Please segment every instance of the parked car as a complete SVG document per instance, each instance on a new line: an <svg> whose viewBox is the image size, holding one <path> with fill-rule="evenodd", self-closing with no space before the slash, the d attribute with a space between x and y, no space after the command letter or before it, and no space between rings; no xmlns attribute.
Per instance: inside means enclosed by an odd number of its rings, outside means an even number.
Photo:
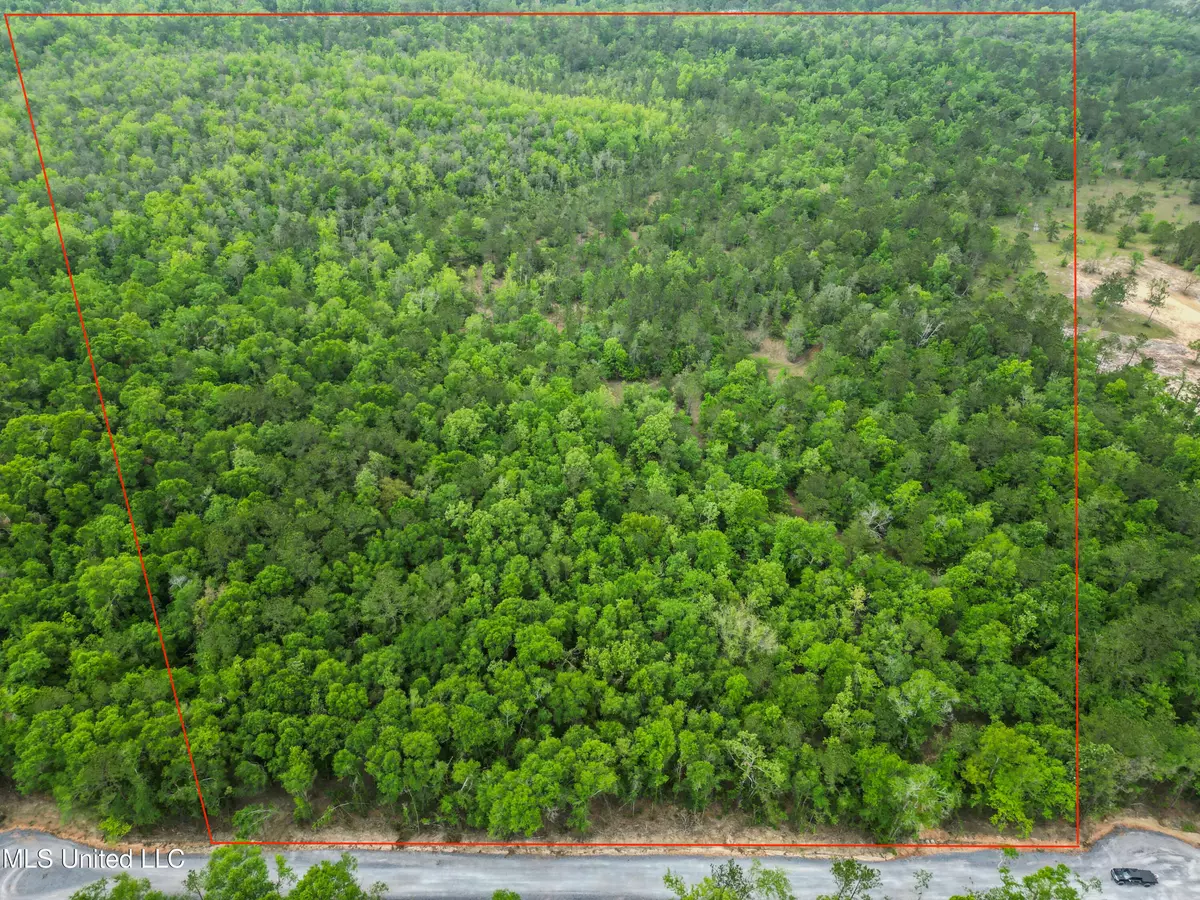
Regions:
<svg viewBox="0 0 1200 900"><path fill-rule="evenodd" d="M1110 873L1114 882L1120 885L1139 885L1147 887L1157 884L1157 877L1149 870L1126 868L1113 868Z"/></svg>

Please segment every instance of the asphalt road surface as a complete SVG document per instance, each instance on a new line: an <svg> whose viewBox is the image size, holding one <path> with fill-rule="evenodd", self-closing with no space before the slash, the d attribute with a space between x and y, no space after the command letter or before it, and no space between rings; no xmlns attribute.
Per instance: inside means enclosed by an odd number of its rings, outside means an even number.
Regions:
<svg viewBox="0 0 1200 900"><path fill-rule="evenodd" d="M388 898L489 898L496 888L517 891L524 900L566 900L670 897L661 880L668 867L690 882L701 879L718 860L688 856L625 856L557 857L377 851L356 851L360 883L384 882ZM1113 834L1085 853L1026 852L1010 865L1018 876L1062 861L1084 878L1097 877L1103 882L1101 897L1143 900L1197 900L1200 896L1200 851L1170 837L1138 831ZM16 831L0 833L0 900L65 900L76 890L106 874L93 869L65 868L62 859L64 849L70 862L76 851L87 852L87 848L40 834ZM905 900L915 897L914 872L923 868L934 874L925 900L944 900L951 895L998 885L997 867L1002 855L997 851L946 854L872 864L881 871L884 888L874 894L876 899ZM809 900L833 887L828 861L774 857L763 862L786 870L798 900ZM142 869L136 853L131 875L148 878L156 889L180 893L186 872L205 863L201 854L174 857L183 868ZM1118 887L1109 878L1109 869L1120 866L1152 869L1160 881L1156 888ZM299 876L318 861L337 859L336 851L302 850L284 854ZM46 869L9 866L20 847L35 865L38 851L49 850L54 863Z"/></svg>

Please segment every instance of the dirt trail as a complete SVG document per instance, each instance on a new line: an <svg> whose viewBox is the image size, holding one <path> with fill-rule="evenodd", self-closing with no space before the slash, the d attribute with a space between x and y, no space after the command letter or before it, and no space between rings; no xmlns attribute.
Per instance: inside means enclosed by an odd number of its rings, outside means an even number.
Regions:
<svg viewBox="0 0 1200 900"><path fill-rule="evenodd" d="M594 827L584 841L572 833L553 833L534 839L524 848L519 840L503 846L458 846L431 848L427 842L489 841L487 834L430 829L419 832L402 832L380 815L348 820L317 831L295 825L285 813L269 824L261 839L275 841L381 842L402 841L412 845L392 848L398 850L572 856L610 855L618 848L622 855L647 855L679 853L679 848L633 847L613 848L611 844L709 844L718 846L686 848L687 855L727 856L730 850L721 844L870 844L870 837L841 827L806 831L755 825L742 814L709 812L699 815L671 805L647 805L631 812L625 806L601 806L594 811ZM1029 838L986 831L986 820L975 824L965 822L953 831L940 829L921 833L918 843L931 843L929 848L743 847L738 855L799 856L827 858L851 855L864 861L924 856L948 851L937 844L1074 844L1075 834L1072 823L1049 823L1038 826ZM106 846L98 828L90 821L78 820L64 824L54 803L43 798L25 798L0 789L0 810L4 811L0 832L18 830L41 832L96 848ZM1118 829L1135 829L1163 834L1200 848L1200 834L1182 829L1183 819L1165 822L1139 809L1085 824L1082 843L1089 847ZM140 850L179 848L189 852L206 851L210 847L200 823L180 823L125 837L118 844ZM218 839L229 839L228 824L216 821L213 832ZM537 842L580 842L578 846L536 847Z"/></svg>
<svg viewBox="0 0 1200 900"><path fill-rule="evenodd" d="M1122 829L1147 831L1165 835L1176 839L1200 849L1200 834L1195 831L1185 831L1164 825L1152 817L1142 816L1121 815L1106 819L1094 825L1085 837L1085 844L1094 844L1116 831Z"/></svg>

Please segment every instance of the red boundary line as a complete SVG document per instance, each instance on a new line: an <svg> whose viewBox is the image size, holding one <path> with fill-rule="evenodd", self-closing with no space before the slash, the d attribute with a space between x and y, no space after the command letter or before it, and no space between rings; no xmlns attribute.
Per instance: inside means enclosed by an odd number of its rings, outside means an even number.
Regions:
<svg viewBox="0 0 1200 900"><path fill-rule="evenodd" d="M741 12L653 11L361 12L62 12L58 13L16 12L3 15L39 160L90 367L156 629L208 837L210 846L327 846L440 847L702 848L985 849L1056 850L1081 849L1080 744L1080 659L1079 424L1077 204L1078 183L1077 19L1075 11L781 11ZM508 18L731 17L934 16L1070 16L1072 32L1073 246L1073 350L1075 647L1075 844L1034 843L1026 844L980 843L709 843L440 841L219 841L214 838L146 567L92 350L27 93L9 18L296 18L389 18Z"/></svg>
<svg viewBox="0 0 1200 900"><path fill-rule="evenodd" d="M211 842L212 833L184 719L174 680L156 607L142 553L141 546L121 468L115 439L109 420L87 329L68 257L64 239L37 133L28 96L19 63L10 24L6 14L5 23L13 53L17 73L31 126L31 130L47 190L48 198L59 239L65 266L99 403L131 529L136 552L141 569L166 669L198 795L206 828Z"/></svg>
<svg viewBox="0 0 1200 900"><path fill-rule="evenodd" d="M382 11L347 12L343 11L314 12L226 11L202 12L22 12L8 13L5 17L74 18L128 18L229 17L250 18L283 17L438 17L446 18L471 17L687 17L872 16L1075 16L1075 11L1038 11L717 11L507 11L485 12L476 11L414 12Z"/></svg>
<svg viewBox="0 0 1200 900"><path fill-rule="evenodd" d="M1076 806L1076 844L1081 845L1081 827L1082 823L1080 787L1081 783L1080 767L1080 545L1079 532L1080 510L1079 483L1079 378L1078 355L1078 261L1077 257L1078 145L1077 58L1077 19L1072 11L1072 82L1073 190L1072 194L1073 226L1072 240L1073 250L1073 331L1072 338L1073 360L1073 440L1074 484L1074 563L1075 585L1074 611L1075 633L1074 661L1075 667L1075 770Z"/></svg>

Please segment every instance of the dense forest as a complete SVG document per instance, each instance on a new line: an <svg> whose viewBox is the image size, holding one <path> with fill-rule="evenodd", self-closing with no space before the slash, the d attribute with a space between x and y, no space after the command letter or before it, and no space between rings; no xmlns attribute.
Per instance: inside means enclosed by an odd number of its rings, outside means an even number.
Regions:
<svg viewBox="0 0 1200 900"><path fill-rule="evenodd" d="M967 819L1028 835L1038 821L1075 819L1075 431L1071 302L1032 267L1026 241L1004 239L992 220L1071 184L1071 18L616 19L12 19L13 29L206 807L216 826L252 837L259 805L285 799L296 822L324 825L335 812L382 810L405 828L479 829L497 837L588 832L598 805L731 810L796 830L843 825L891 842ZM201 811L14 68L8 64L0 135L0 783L102 821L113 836ZM1142 365L1102 366L1094 341L1078 343L1082 801L1085 814L1200 797L1200 438L1194 393ZM1095 5L1079 15L1079 177L1200 178L1200 25L1173 2ZM1179 228L1160 249L1178 259L1196 234Z"/></svg>

